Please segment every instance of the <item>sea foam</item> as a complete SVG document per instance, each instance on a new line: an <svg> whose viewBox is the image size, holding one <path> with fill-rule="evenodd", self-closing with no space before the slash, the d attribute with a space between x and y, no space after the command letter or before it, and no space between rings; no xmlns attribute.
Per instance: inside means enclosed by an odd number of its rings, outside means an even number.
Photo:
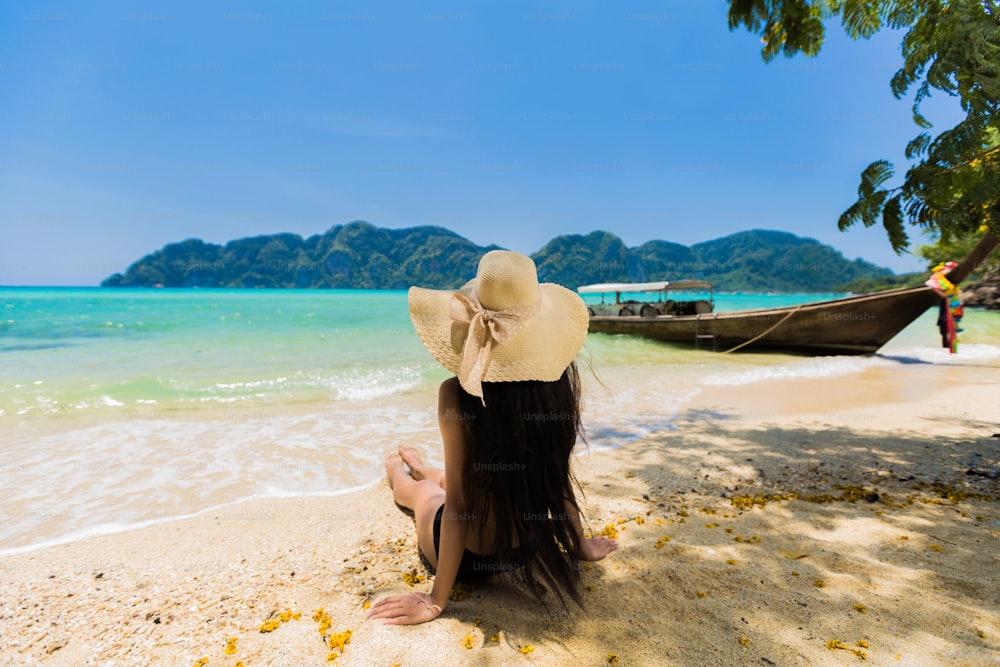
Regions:
<svg viewBox="0 0 1000 667"><path fill-rule="evenodd" d="M732 386L747 385L775 379L800 379L837 377L861 372L873 368L893 365L895 362L878 356L866 357L854 357L832 356L811 358L775 365L758 367L737 371L724 371L710 374L703 379L703 384L710 386Z"/></svg>
<svg viewBox="0 0 1000 667"><path fill-rule="evenodd" d="M230 412L215 418L191 420L158 418L130 420L36 436L28 434L4 444L6 462L0 472L3 487L12 491L4 497L2 508L7 518L0 528L0 543L16 548L95 534L93 530L118 530L156 520L189 516L206 507L216 507L250 497L286 497L306 495L328 495L371 483L383 477L383 453L404 443L434 447L439 441L434 407L410 408L399 405L355 406L302 415L256 416L251 412Z"/></svg>

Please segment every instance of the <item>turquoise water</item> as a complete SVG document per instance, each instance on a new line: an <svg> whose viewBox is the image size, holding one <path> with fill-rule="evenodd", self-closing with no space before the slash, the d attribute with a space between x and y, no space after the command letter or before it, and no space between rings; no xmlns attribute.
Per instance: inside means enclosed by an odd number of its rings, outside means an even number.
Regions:
<svg viewBox="0 0 1000 667"><path fill-rule="evenodd" d="M0 418L133 413L145 415L213 408L223 404L300 403L375 398L417 388L441 375L412 332L403 291L73 289L69 288L0 289L0 370ZM718 310L785 306L837 295L722 295L715 297ZM689 355L688 350L665 348L668 357Z"/></svg>
<svg viewBox="0 0 1000 667"><path fill-rule="evenodd" d="M4 371L0 395L0 415L49 414L114 407L148 406L146 412L164 409L193 409L200 404L272 399L297 400L376 395L419 384L421 372L434 368L421 357L422 348L410 333L404 292L385 292L170 290L22 289L0 291L4 311L0 323L0 354Z"/></svg>
<svg viewBox="0 0 1000 667"><path fill-rule="evenodd" d="M447 375L421 346L409 321L405 292L286 290L138 290L55 288L4 288L0 290L0 532L0 554L190 514L246 498L339 493L381 479L383 453L405 442L425 448L432 462L439 454L435 407L436 387ZM672 428L683 405L708 384L748 385L778 377L824 377L860 372L875 364L955 362L938 345L934 313L928 313L890 343L880 356L803 358L779 354L721 355L632 338L590 335L581 357L585 383L585 423L591 448L620 446L654 431ZM970 311L958 359L1000 359L1000 313ZM786 306L840 295L715 295L717 310Z"/></svg>

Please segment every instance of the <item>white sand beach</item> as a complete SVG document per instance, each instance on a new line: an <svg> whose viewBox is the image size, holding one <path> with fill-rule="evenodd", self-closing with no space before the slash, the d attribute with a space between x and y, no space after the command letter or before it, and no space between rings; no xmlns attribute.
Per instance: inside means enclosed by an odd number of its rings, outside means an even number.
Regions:
<svg viewBox="0 0 1000 667"><path fill-rule="evenodd" d="M847 665L995 665L1000 658L1000 449L997 398L1000 394L1000 364L983 365L916 364L835 378L766 381L747 387L712 387L685 406L676 429L655 434L616 450L582 455L576 465L591 529L617 531L622 549L583 571L585 609L545 610L502 582L459 590L441 618L421 626L395 627L364 620L366 603L390 593L430 589L409 516L393 504L387 483L342 496L244 502L196 517L0 558L0 665L319 665L329 660L338 665Z"/></svg>

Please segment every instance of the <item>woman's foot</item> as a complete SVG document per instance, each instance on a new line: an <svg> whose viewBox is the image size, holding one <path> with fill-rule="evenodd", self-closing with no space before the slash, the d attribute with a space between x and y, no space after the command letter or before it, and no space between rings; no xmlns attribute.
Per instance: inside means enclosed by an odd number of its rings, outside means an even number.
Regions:
<svg viewBox="0 0 1000 667"><path fill-rule="evenodd" d="M390 485L390 487L395 489L400 478L406 476L406 474L400 454L396 452L389 452L385 458L385 466Z"/></svg>
<svg viewBox="0 0 1000 667"><path fill-rule="evenodd" d="M444 471L427 465L423 462L417 449L412 446L401 446L398 450L399 454L402 459L411 470L411 476L416 480L429 480L444 488Z"/></svg>
<svg viewBox="0 0 1000 667"><path fill-rule="evenodd" d="M432 506L434 510L444 501L444 491L431 481L415 479L405 471L403 459L398 452L391 452L385 455L385 467L394 500L397 504L411 511L418 512L418 508L429 507L429 500L433 499L437 503ZM418 523L418 533L421 531ZM430 467L428 471L434 471Z"/></svg>
<svg viewBox="0 0 1000 667"><path fill-rule="evenodd" d="M619 545L618 541L604 536L599 535L589 538L585 538L581 544L581 561L597 561L602 559L610 553L618 549Z"/></svg>
<svg viewBox="0 0 1000 667"><path fill-rule="evenodd" d="M410 446L399 446L398 453L404 463L410 468L412 477L417 480L425 479L427 467L423 462L416 447Z"/></svg>

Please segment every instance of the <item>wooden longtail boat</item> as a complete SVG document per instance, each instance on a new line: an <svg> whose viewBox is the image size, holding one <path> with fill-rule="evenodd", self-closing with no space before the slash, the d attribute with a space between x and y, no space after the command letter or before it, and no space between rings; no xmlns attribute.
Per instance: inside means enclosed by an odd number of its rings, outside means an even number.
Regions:
<svg viewBox="0 0 1000 667"><path fill-rule="evenodd" d="M582 293L618 292L613 309L622 314L610 314L598 304L591 305L590 332L634 335L669 342L687 344L723 352L740 350L777 351L810 354L869 354L875 352L928 309L940 304L942 298L932 288L924 286L888 290L868 294L778 308L723 312L715 312L710 301L688 302L685 308L665 299L652 304L620 301L620 293L635 291L634 284L583 286L577 290ZM988 232L968 256L947 274L947 279L956 285L967 277L997 245L997 238ZM647 291L665 291L687 285L683 283L646 283ZM687 310L690 314L673 314ZM607 288L625 287L619 290Z"/></svg>

